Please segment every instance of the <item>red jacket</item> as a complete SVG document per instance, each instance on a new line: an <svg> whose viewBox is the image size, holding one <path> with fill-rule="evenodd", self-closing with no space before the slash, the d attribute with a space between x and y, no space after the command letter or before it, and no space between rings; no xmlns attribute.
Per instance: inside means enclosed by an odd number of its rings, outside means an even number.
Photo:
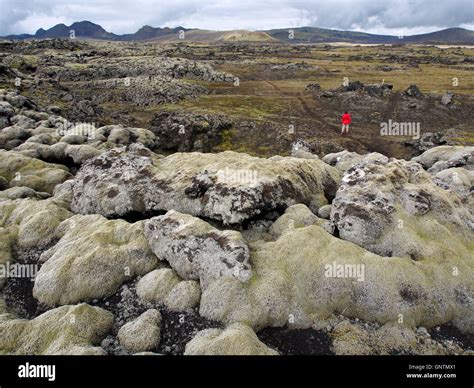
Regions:
<svg viewBox="0 0 474 388"><path fill-rule="evenodd" d="M346 113L342 115L342 124L347 125L349 125L351 122L351 118L350 114Z"/></svg>

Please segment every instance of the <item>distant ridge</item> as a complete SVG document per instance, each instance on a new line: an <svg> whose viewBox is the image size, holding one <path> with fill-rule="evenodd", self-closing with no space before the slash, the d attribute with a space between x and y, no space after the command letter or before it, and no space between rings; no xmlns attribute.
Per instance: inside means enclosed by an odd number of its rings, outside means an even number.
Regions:
<svg viewBox="0 0 474 388"><path fill-rule="evenodd" d="M235 41L264 42L309 43L319 43L342 42L366 44L414 43L423 44L474 44L474 31L461 28L450 28L430 33L400 37L388 35L380 35L361 32L333 30L314 27L308 27L277 29L258 31L237 30L225 31L217 31L194 29L186 29L182 27L171 28L167 27L162 28L146 25L142 27L135 33L119 35L109 32L99 25L88 21L80 21L70 25L60 24L46 30L41 28L33 35L29 34L11 35L2 38L6 39L19 40L31 39L70 38L70 30L74 30L75 38L118 41L156 41L171 42L180 41L179 35L180 31L184 31L186 41L199 42L218 42L222 41L229 42Z"/></svg>

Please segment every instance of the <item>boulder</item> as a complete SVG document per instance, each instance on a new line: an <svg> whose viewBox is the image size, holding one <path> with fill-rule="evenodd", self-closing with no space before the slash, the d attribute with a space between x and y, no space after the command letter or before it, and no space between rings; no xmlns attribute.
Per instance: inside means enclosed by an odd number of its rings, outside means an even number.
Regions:
<svg viewBox="0 0 474 388"><path fill-rule="evenodd" d="M149 309L137 318L121 327L118 333L118 337L121 345L131 353L135 353L156 350L160 344L161 336L161 315L159 311L154 309Z"/></svg>
<svg viewBox="0 0 474 388"><path fill-rule="evenodd" d="M421 164L429 172L436 173L444 169L455 167L464 167L470 170L474 170L474 147L458 146L452 146L446 145L429 149L419 156L412 158L412 160Z"/></svg>
<svg viewBox="0 0 474 388"><path fill-rule="evenodd" d="M52 136L50 134L42 133L41 134L37 134L30 137L25 141L27 142L31 142L35 143L46 144L50 145L56 142L56 139Z"/></svg>
<svg viewBox="0 0 474 388"><path fill-rule="evenodd" d="M18 109L24 108L29 109L36 109L37 107L35 103L26 97L12 91L13 92L7 92L5 96L7 102L8 102L14 107Z"/></svg>
<svg viewBox="0 0 474 388"><path fill-rule="evenodd" d="M425 96L423 94L415 84L411 84L404 92L405 95L409 97L416 98L421 98Z"/></svg>
<svg viewBox="0 0 474 388"><path fill-rule="evenodd" d="M331 153L324 156L322 160L329 165L333 166L337 169L342 173L343 173L350 168L360 161L364 157L359 154L354 152L350 152L344 149L343 151L335 153Z"/></svg>
<svg viewBox="0 0 474 388"><path fill-rule="evenodd" d="M452 104L452 102L454 95L452 92L448 92L444 94L443 95L441 99L441 104L447 106Z"/></svg>
<svg viewBox="0 0 474 388"><path fill-rule="evenodd" d="M191 280L183 281L176 284L167 295L164 300L164 304L169 310L174 311L184 311L192 309L199 305L200 300L201 296L201 289L198 281Z"/></svg>
<svg viewBox="0 0 474 388"><path fill-rule="evenodd" d="M296 141L292 143L291 156L301 158L318 159L317 155L313 154L313 149L311 145L302 139L297 139Z"/></svg>
<svg viewBox="0 0 474 388"><path fill-rule="evenodd" d="M45 248L55 241L55 231L62 221L72 216L64 203L53 199L41 200L26 198L27 199L4 200L0 200L0 226L5 228L15 236L15 245L22 250L27 250L31 249L40 250Z"/></svg>
<svg viewBox="0 0 474 388"><path fill-rule="evenodd" d="M251 268L249 262L249 249L241 234L236 231L229 230L221 231L213 227L208 223L190 215L184 214L171 210L166 215L151 218L145 222L145 234L154 253L161 259L167 260L171 266L181 278L189 280L200 280L201 287L205 288L209 282L223 276L232 276L242 281L248 281L251 276Z"/></svg>
<svg viewBox="0 0 474 388"><path fill-rule="evenodd" d="M0 129L2 129L11 125L11 117L14 115L15 111L11 104L6 101L0 101Z"/></svg>
<svg viewBox="0 0 474 388"><path fill-rule="evenodd" d="M86 216L76 215L61 223L55 232L55 236L59 239L58 243L41 255L42 266L37 275L33 290L34 297L47 306L54 306L80 302L92 299L99 299L113 294L128 279L148 273L157 266L158 260L150 249L143 233L143 221L132 224L122 220L108 220L99 215L92 215Z"/></svg>
<svg viewBox="0 0 474 388"><path fill-rule="evenodd" d="M474 186L474 171L459 167L452 167L454 168L445 169L440 171L434 175L433 182L439 186L446 190L451 190L458 194L462 198L464 202L470 204L470 209L474 214L474 197L472 194L472 189Z"/></svg>
<svg viewBox="0 0 474 388"><path fill-rule="evenodd" d="M1 191L0 192L0 198L11 199L11 200L18 199L26 198L41 199L45 199L51 196L49 193L42 192L38 192L28 187L17 186Z"/></svg>
<svg viewBox="0 0 474 388"><path fill-rule="evenodd" d="M325 219L329 219L330 217L332 206L330 205L326 205L320 208L319 208L318 212L318 216L321 218Z"/></svg>
<svg viewBox="0 0 474 388"><path fill-rule="evenodd" d="M36 123L34 119L31 118L21 114L17 114L11 118L11 123L15 126L24 130L28 130L36 127Z"/></svg>
<svg viewBox="0 0 474 388"><path fill-rule="evenodd" d="M87 160L95 157L101 154L101 151L94 147L89 145L69 145L65 148L64 153L65 156L71 158L75 164L82 164Z"/></svg>
<svg viewBox="0 0 474 388"><path fill-rule="evenodd" d="M449 130L438 132L433 133L431 132L423 133L419 139L405 141L403 144L412 147L418 155L424 152L429 149L442 145L449 144L450 140L449 140L451 129L447 129Z"/></svg>
<svg viewBox="0 0 474 388"><path fill-rule="evenodd" d="M15 125L11 125L2 129L0 133L0 147L6 150L11 150L18 146L26 140L30 135L30 131Z"/></svg>
<svg viewBox="0 0 474 388"><path fill-rule="evenodd" d="M143 303L163 303L165 299L171 291L180 281L180 279L172 269L168 268L159 268L161 269L156 269L148 273L139 280L137 284L137 295Z"/></svg>
<svg viewBox="0 0 474 388"><path fill-rule="evenodd" d="M23 155L17 152L11 151L0 150L0 175L9 181L9 186L24 186L29 187L37 191L43 192L52 193L55 186L72 177L65 166L43 162L43 161Z"/></svg>
<svg viewBox="0 0 474 388"><path fill-rule="evenodd" d="M269 232L274 238L277 238L287 231L290 231L296 228L299 228L315 224L317 224L320 220L308 207L302 204L296 204L298 205L293 205L286 209L285 213L276 220L270 227Z"/></svg>
<svg viewBox="0 0 474 388"><path fill-rule="evenodd" d="M436 162L441 161L447 161L451 159L460 158L466 155L471 156L474 151L474 147L442 145L437 147L432 148L426 151L422 154L416 157L412 158L412 160L419 163L426 169L428 169L433 166Z"/></svg>
<svg viewBox="0 0 474 388"><path fill-rule="evenodd" d="M86 142L87 140L86 136L73 134L69 134L62 137L61 136L60 142L62 142L70 144L82 144Z"/></svg>
<svg viewBox="0 0 474 388"><path fill-rule="evenodd" d="M229 355L239 356L246 355L252 356L273 355L278 355L278 352L268 347L260 341L254 332L249 326L240 323L236 323L231 325L224 330L216 329L207 329L200 332L186 345L185 355L212 355L216 356Z"/></svg>
<svg viewBox="0 0 474 388"><path fill-rule="evenodd" d="M364 86L364 90L369 96L376 97L383 97L391 94L393 88L393 84L388 84L382 83L384 84L372 84L366 85Z"/></svg>
<svg viewBox="0 0 474 388"><path fill-rule="evenodd" d="M171 209L196 216L206 217L228 224L241 223L247 219L298 203L309 204L314 201L322 205L327 204L335 194L339 180L339 172L318 159L305 159L282 157L275 157L264 159L228 151L216 154L178 153L162 158L140 145L134 144L127 147L114 149L85 162L74 179L72 210L84 214L98 213L107 216L125 215L130 212L142 212Z"/></svg>
<svg viewBox="0 0 474 388"><path fill-rule="evenodd" d="M20 319L10 319L0 322L0 354L23 355L104 355L104 350L96 346L107 334L111 330L113 322L113 315L105 310L85 304L81 304L73 306L63 306L46 312L32 320Z"/></svg>
<svg viewBox="0 0 474 388"><path fill-rule="evenodd" d="M130 132L122 126L115 126L110 132L109 137L108 135L107 141L111 142L115 144L124 145L129 144L130 138Z"/></svg>
<svg viewBox="0 0 474 388"><path fill-rule="evenodd" d="M364 89L364 85L362 82L358 81L352 81L354 82L350 82L346 85L340 87L339 90L339 91L344 92L351 92L355 91L362 90Z"/></svg>
<svg viewBox="0 0 474 388"><path fill-rule="evenodd" d="M446 255L457 255L463 257L469 248L469 237L474 227L474 216L462 204L462 199L453 193L449 193L436 185L419 163L393 159L389 160L381 155L377 159L372 153L348 170L342 179L342 183L332 204L331 219L338 231L340 237L353 242L371 251L384 256L397 256L408 257L414 260L432 259L440 260ZM453 246L446 246L442 241L436 240L427 243L428 236L448 236L453 242Z"/></svg>
<svg viewBox="0 0 474 388"><path fill-rule="evenodd" d="M201 293L199 282L193 280L183 281L179 278L173 270L169 268L162 268L152 271L141 278L137 284L137 295L143 303L159 303L165 305L170 311L183 311L191 309L195 307L199 304Z"/></svg>

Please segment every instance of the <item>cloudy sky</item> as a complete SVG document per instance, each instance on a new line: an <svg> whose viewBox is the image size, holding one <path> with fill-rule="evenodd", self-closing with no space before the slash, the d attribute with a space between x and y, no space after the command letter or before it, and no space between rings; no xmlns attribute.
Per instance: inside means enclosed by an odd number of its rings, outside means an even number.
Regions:
<svg viewBox="0 0 474 388"><path fill-rule="evenodd" d="M0 35L24 33L33 33L40 27L47 29L59 23L71 24L76 21L88 20L100 24L108 31L120 34L134 32L143 25L195 28L220 30L241 29L260 30L264 29L309 26L392 34L397 35L407 35L428 32L448 27L462 27L474 30L474 0L468 0L89 0L0 0Z"/></svg>

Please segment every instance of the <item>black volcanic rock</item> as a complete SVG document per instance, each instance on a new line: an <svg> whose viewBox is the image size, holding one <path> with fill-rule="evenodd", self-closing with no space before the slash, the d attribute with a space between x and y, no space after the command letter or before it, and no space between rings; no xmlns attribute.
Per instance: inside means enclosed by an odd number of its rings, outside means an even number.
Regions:
<svg viewBox="0 0 474 388"><path fill-rule="evenodd" d="M165 150L170 150L182 152L198 151L203 152L209 152L213 145L218 144L221 140L221 132L231 127L232 123L229 119L221 115L193 115L171 112L160 112L153 118L150 129L155 135L159 137L158 148Z"/></svg>
<svg viewBox="0 0 474 388"><path fill-rule="evenodd" d="M411 84L404 92L407 96L415 98L421 98L424 96L423 94L415 84Z"/></svg>

